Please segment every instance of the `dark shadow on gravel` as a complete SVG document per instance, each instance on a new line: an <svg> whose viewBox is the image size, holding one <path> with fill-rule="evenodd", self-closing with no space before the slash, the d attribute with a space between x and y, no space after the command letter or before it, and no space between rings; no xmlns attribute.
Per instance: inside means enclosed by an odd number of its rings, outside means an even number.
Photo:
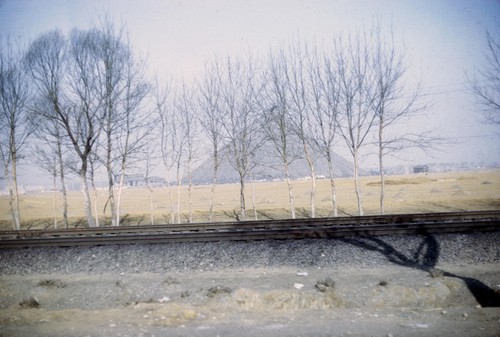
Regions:
<svg viewBox="0 0 500 337"><path fill-rule="evenodd" d="M434 235L428 233L423 235L423 239L413 256L408 256L400 252L388 243L377 237L363 236L352 238L343 238L342 240L346 243L383 254L390 262L406 267L427 271L433 277L440 276L458 278L464 282L478 303L483 307L500 307L500 294L496 292L487 285L480 281L474 278L457 275L444 271L435 268L440 254L440 246Z"/></svg>

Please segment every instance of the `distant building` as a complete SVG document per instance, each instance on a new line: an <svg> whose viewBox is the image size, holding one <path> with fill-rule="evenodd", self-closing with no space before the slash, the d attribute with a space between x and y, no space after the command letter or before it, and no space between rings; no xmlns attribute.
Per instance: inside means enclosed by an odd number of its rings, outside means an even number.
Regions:
<svg viewBox="0 0 500 337"><path fill-rule="evenodd" d="M137 186L144 186L145 184L145 179L143 175L141 174L125 174L124 176L124 180L123 185L126 186L130 187ZM116 175L115 178L116 183L120 183L120 175Z"/></svg>
<svg viewBox="0 0 500 337"><path fill-rule="evenodd" d="M146 178L141 174L126 174L124 177L124 186L131 187L144 187L148 185L151 187L158 187L165 186L167 182L163 178L156 176L149 177L147 185L146 182ZM115 182L118 184L120 180L120 175L115 175Z"/></svg>
<svg viewBox="0 0 500 337"><path fill-rule="evenodd" d="M159 187L167 185L165 179L157 176L153 176L148 179L149 181L149 186L154 187Z"/></svg>
<svg viewBox="0 0 500 337"><path fill-rule="evenodd" d="M427 165L416 165L418 166L414 166L413 171L415 173L428 173L429 171L429 169Z"/></svg>

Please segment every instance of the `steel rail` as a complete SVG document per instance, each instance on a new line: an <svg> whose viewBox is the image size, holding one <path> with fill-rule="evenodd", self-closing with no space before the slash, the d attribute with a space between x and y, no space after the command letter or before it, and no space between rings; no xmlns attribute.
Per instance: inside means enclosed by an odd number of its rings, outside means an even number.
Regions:
<svg viewBox="0 0 500 337"><path fill-rule="evenodd" d="M46 246L87 246L104 245L179 242L191 242L237 240L295 239L316 238L334 238L363 235L368 236L383 235L418 234L489 231L500 231L500 211L478 211L471 212L434 213L416 214L401 214L326 218L275 220L209 223L201 223L166 225L86 228L75 229L0 231L0 249L7 248L37 247Z"/></svg>
<svg viewBox="0 0 500 337"><path fill-rule="evenodd" d="M270 226L275 227L302 227L307 226L316 227L321 224L336 225L349 225L353 224L362 225L397 223L405 223L426 222L447 221L451 222L462 221L473 221L490 217L496 220L500 215L500 211L476 211L474 212L468 212L409 214L375 215L376 216L355 216L327 218L287 219L254 221L238 222L198 223L153 225L110 227L57 229L41 230L0 231L0 238L27 236L48 236L117 234L124 233L177 231L182 232L231 230L237 228L266 228Z"/></svg>

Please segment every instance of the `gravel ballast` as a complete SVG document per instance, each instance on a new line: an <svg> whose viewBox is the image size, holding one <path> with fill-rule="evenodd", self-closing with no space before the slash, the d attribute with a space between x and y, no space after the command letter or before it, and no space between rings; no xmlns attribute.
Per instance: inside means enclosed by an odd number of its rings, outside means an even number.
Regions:
<svg viewBox="0 0 500 337"><path fill-rule="evenodd" d="M0 273L5 275L39 273L159 273L163 272L217 270L230 268L299 267L335 268L347 266L367 268L388 265L398 265L421 268L433 267L443 264L487 264L500 262L500 232L487 233L358 237L338 239L272 240L247 242L234 241L186 243L84 247L13 249L0 249Z"/></svg>

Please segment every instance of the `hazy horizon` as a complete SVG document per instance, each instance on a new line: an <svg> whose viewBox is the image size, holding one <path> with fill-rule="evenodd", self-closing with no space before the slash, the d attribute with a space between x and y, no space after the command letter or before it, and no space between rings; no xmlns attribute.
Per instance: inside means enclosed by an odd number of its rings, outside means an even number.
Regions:
<svg viewBox="0 0 500 337"><path fill-rule="evenodd" d="M118 26L125 25L133 48L137 53L146 57L150 72L162 75L165 79L171 77L191 80L201 72L206 61L216 56L241 55L250 50L258 54L265 54L268 50L298 35L321 44L330 42L335 34L367 28L377 19L386 27L392 27L395 39L406 52L410 88L420 80L428 108L424 117L413 120L411 127L418 130L433 129L441 136L449 139L449 144L431 158L418 152L408 152L402 160L389 160L388 166L407 163L414 165L443 162L457 163L470 162L498 163L500 158L500 131L497 125L482 124L482 115L469 92L465 80L466 73L470 75L483 64L486 30L495 35L500 34L500 1L477 1L297 1L200 1L106 1L94 0L86 1L56 0L46 1L0 0L0 31L3 36L9 34L27 43L42 33L59 27L66 35L72 28L90 28L99 17L108 16ZM39 179L38 171L23 164L19 175L21 183L31 183ZM377 166L374 156L365 156L361 165L366 168Z"/></svg>

